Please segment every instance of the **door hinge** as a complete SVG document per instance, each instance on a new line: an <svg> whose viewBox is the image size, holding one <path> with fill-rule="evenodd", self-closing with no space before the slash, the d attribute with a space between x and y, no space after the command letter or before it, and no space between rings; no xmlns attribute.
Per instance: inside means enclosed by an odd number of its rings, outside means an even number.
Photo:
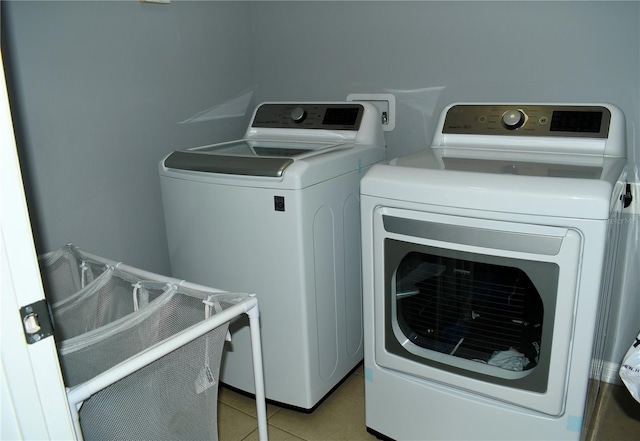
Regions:
<svg viewBox="0 0 640 441"><path fill-rule="evenodd" d="M32 344L52 335L53 335L53 324L48 304L44 298L43 300L21 307L20 312L25 336L28 344Z"/></svg>

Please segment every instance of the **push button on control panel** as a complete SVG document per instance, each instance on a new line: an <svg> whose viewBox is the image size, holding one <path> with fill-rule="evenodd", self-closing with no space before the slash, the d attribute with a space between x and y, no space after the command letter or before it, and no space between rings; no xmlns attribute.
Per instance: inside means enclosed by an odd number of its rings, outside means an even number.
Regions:
<svg viewBox="0 0 640 441"><path fill-rule="evenodd" d="M274 210L277 211L285 211L285 198L282 196L274 196Z"/></svg>

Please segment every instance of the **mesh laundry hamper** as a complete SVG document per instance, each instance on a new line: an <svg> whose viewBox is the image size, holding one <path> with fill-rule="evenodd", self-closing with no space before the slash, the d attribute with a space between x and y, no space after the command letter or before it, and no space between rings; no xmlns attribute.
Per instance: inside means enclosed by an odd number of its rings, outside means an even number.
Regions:
<svg viewBox="0 0 640 441"><path fill-rule="evenodd" d="M53 333L58 341L63 341L99 328L128 315L147 305L164 293L167 288L167 283L141 280L134 274L110 266L98 277L79 291L51 305L55 328Z"/></svg>
<svg viewBox="0 0 640 441"><path fill-rule="evenodd" d="M226 322L157 359L92 395L84 401L79 411L80 424L83 436L88 440L217 440L217 405L218 377L223 347L228 327ZM217 314L250 297L244 294L216 294L179 287L174 285L152 303L132 314L89 332L64 341L60 344L59 355L66 386L82 388L84 383L143 356L151 348L156 348L173 337L201 323L214 319Z"/></svg>
<svg viewBox="0 0 640 441"><path fill-rule="evenodd" d="M249 317L251 335L259 435L261 441L268 439L257 297L252 294L234 294L145 271L83 251L70 244L39 258L46 296L52 311L59 358L78 440L216 440L218 377L223 349L229 322L244 313Z"/></svg>
<svg viewBox="0 0 640 441"><path fill-rule="evenodd" d="M109 268L114 262L96 256L90 257L72 244L68 244L56 250L39 256L39 261L43 283L50 305L55 304L78 292L92 282Z"/></svg>

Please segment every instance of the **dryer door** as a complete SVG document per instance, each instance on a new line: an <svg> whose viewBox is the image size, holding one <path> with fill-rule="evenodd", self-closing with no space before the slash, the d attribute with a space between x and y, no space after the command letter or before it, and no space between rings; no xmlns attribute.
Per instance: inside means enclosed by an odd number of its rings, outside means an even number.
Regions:
<svg viewBox="0 0 640 441"><path fill-rule="evenodd" d="M579 232L569 229L474 219L379 207L374 215L375 264L383 277L380 286L375 286L376 317L381 335L376 337L376 362L383 366L495 398L552 415L560 415L563 411L575 302L581 240Z"/></svg>

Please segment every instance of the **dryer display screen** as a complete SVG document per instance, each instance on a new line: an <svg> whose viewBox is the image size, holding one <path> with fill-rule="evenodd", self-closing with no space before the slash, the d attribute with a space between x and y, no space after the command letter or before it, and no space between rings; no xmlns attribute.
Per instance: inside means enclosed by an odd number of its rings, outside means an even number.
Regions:
<svg viewBox="0 0 640 441"><path fill-rule="evenodd" d="M550 131L555 132L571 132L594 133L599 133L601 128L602 118L603 117L602 112L578 111L554 111L552 117L550 128Z"/></svg>

